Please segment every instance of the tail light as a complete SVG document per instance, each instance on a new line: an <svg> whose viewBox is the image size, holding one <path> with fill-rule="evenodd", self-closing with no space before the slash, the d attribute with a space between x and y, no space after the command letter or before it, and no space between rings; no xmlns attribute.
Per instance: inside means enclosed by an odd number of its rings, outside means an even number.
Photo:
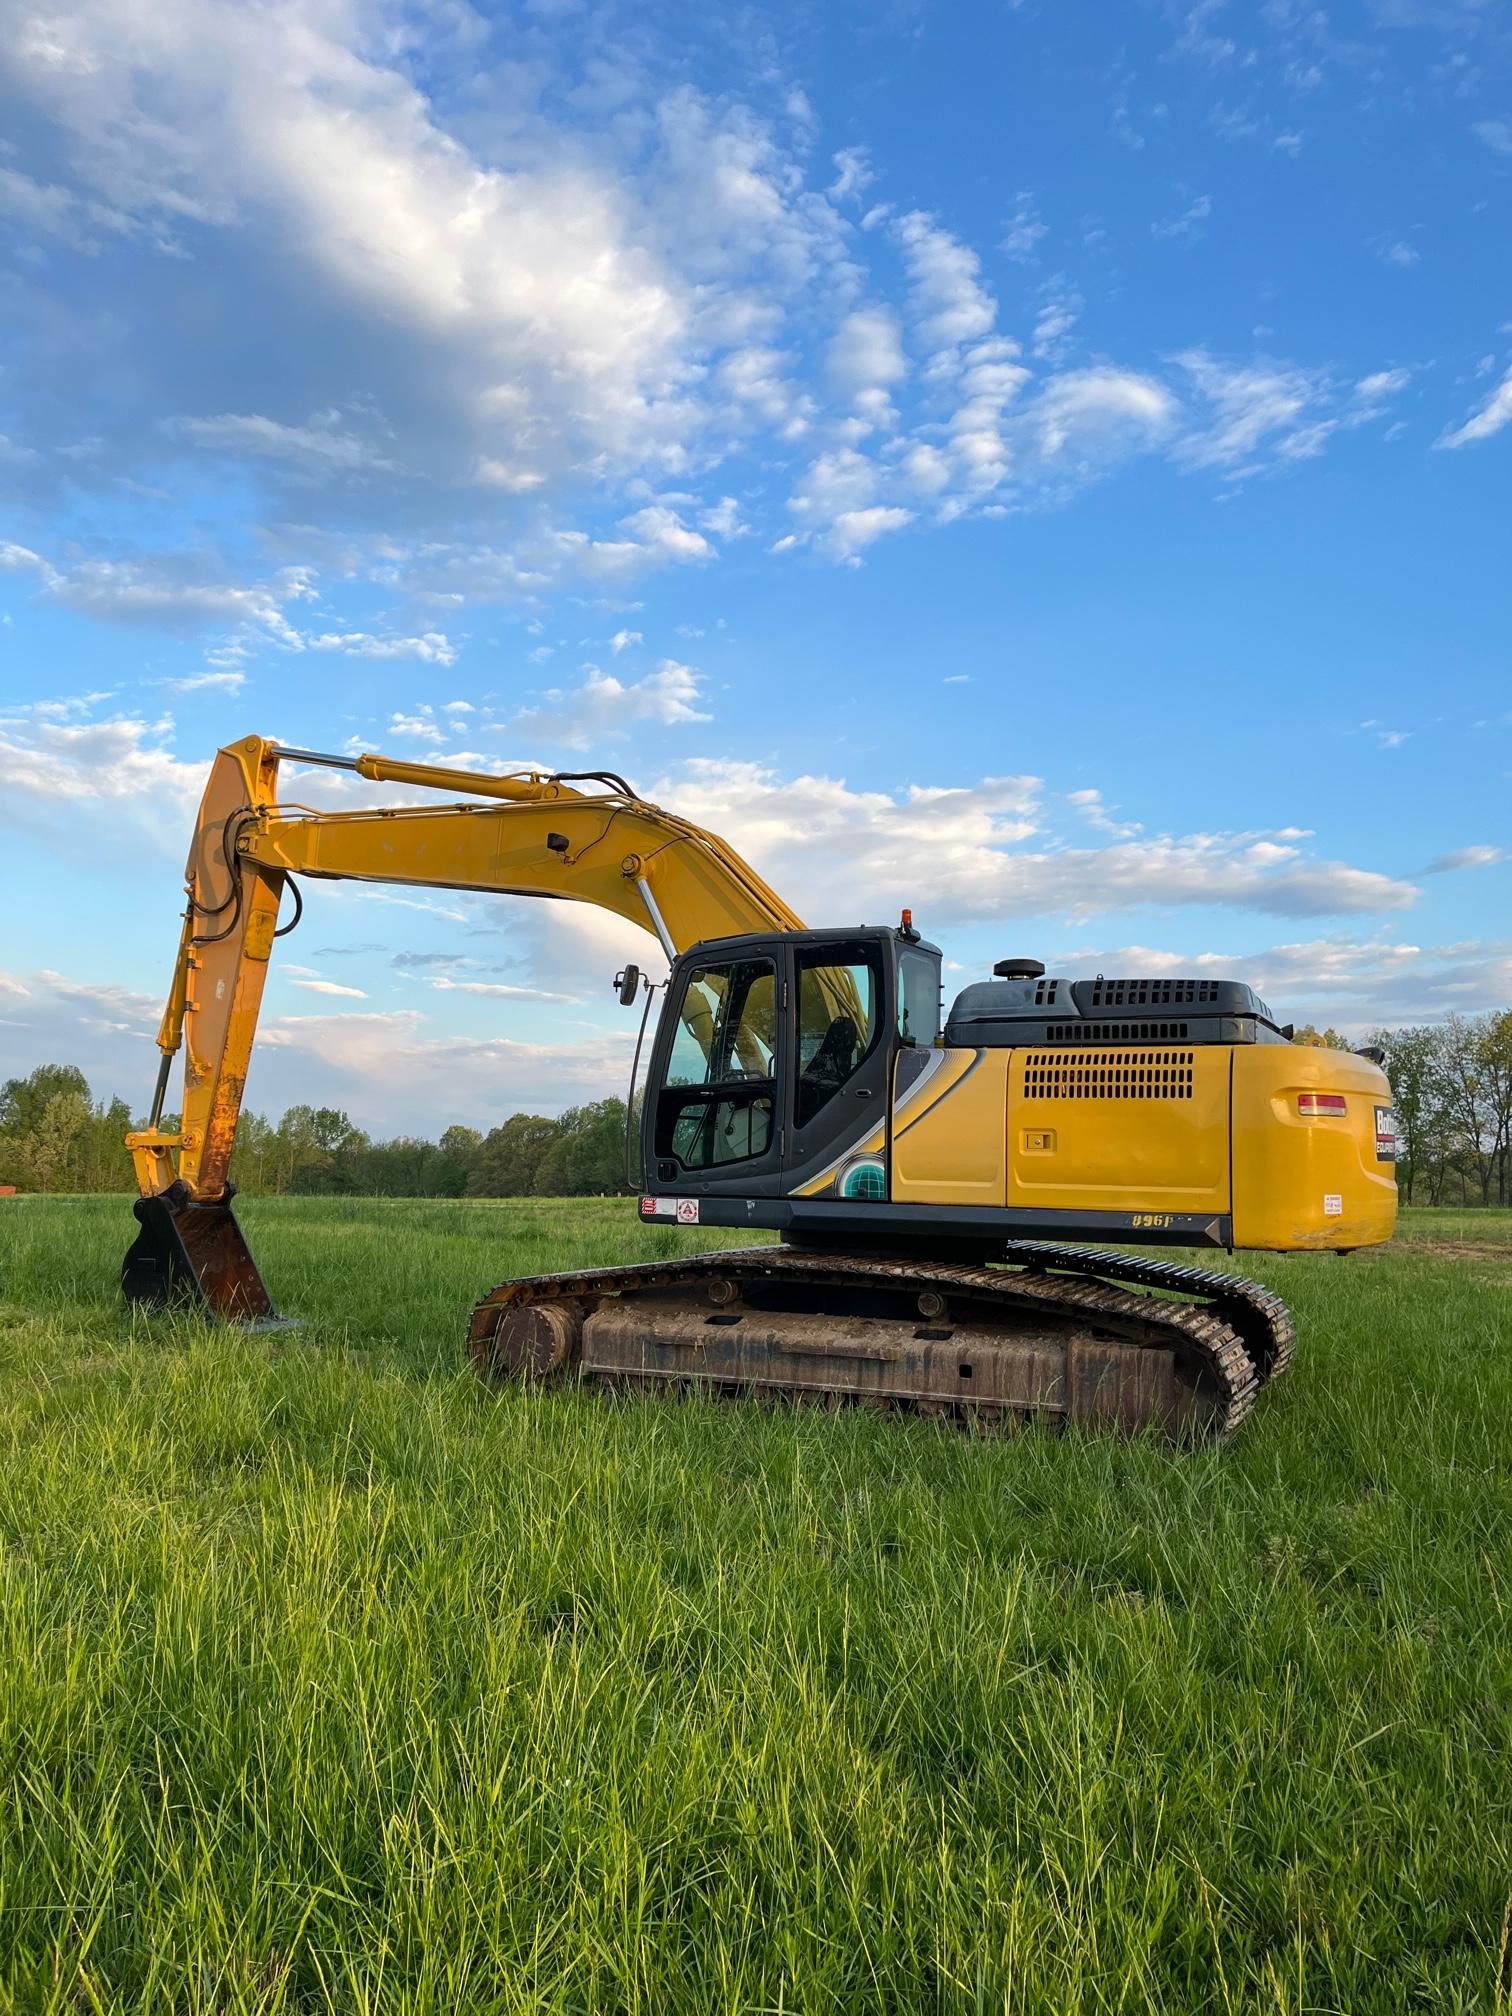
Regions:
<svg viewBox="0 0 1512 2016"><path fill-rule="evenodd" d="M1297 1105L1299 1114L1303 1117L1345 1117L1347 1113L1347 1102L1344 1096L1312 1092L1304 1092L1298 1095Z"/></svg>

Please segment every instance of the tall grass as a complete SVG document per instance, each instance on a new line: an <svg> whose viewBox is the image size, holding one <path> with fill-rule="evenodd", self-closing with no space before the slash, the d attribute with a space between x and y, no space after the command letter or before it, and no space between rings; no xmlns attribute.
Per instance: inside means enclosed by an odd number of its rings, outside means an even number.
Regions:
<svg viewBox="0 0 1512 2016"><path fill-rule="evenodd" d="M476 1293L506 1275L687 1249L673 1229L642 1230L624 1205L254 1201L244 1215L273 1292L304 1326L268 1337L120 1311L113 1275L127 1231L119 1199L0 1204L0 2010L602 2012L1042 2010L1497 2011L1512 2009L1512 1338L1512 1221L1477 1212L1473 1234L1418 1213L1390 1254L1266 1264L1300 1316L1300 1360L1232 1446L1193 1453L1079 1437L973 1442L931 1424L483 1390L463 1366L459 1338Z"/></svg>

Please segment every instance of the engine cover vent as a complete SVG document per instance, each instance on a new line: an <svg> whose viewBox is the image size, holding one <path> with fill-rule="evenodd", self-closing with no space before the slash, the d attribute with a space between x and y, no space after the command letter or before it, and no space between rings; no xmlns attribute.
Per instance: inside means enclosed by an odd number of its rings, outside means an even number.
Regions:
<svg viewBox="0 0 1512 2016"><path fill-rule="evenodd" d="M1205 980L1169 978L1165 979L1098 979L1089 984L1091 1008L1111 1009L1154 1006L1195 1005L1213 1003L1219 999L1219 982Z"/></svg>
<svg viewBox="0 0 1512 2016"><path fill-rule="evenodd" d="M1173 1022L1142 1021L1129 1023L1072 1021L1062 1025L1050 1024L1045 1031L1046 1040L1053 1044L1184 1042L1189 1039L1189 1024L1185 1021Z"/></svg>
<svg viewBox="0 0 1512 2016"><path fill-rule="evenodd" d="M1131 1051L1116 1055L1070 1058L1054 1052L1026 1052L1025 1059L1024 1093L1027 1099L1060 1100L1189 1100L1193 1095L1194 1053L1189 1050Z"/></svg>
<svg viewBox="0 0 1512 2016"><path fill-rule="evenodd" d="M1035 988L1034 1002L1036 1006L1056 1005L1058 981L1054 979L1040 981Z"/></svg>

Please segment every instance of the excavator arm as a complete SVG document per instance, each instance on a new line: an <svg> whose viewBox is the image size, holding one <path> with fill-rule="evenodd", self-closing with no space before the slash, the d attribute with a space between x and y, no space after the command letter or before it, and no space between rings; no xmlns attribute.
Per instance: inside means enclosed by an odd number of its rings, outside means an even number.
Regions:
<svg viewBox="0 0 1512 2016"><path fill-rule="evenodd" d="M323 878L552 898L587 903L624 917L656 936L669 960L694 943L753 931L802 929L802 922L740 856L718 837L640 798L613 773L491 775L363 755L351 759L292 749L252 736L218 752L201 802L186 868L186 902L174 975L157 1040L162 1057L149 1125L127 1137L141 1195L136 1211L144 1230L127 1261L126 1292L156 1301L174 1290L194 1291L231 1314L268 1314L267 1298L228 1210L232 1151L273 943L283 930L278 921L289 877ZM279 763L291 760L405 787L460 795L459 802L329 812L279 801ZM184 1058L180 1125L173 1131L161 1125L175 1057Z"/></svg>

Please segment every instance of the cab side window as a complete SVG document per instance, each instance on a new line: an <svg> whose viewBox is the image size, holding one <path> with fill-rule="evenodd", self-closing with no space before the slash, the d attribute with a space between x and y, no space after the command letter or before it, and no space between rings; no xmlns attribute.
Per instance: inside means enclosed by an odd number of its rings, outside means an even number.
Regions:
<svg viewBox="0 0 1512 2016"><path fill-rule="evenodd" d="M775 963L767 958L702 965L690 974L678 1004L678 1016L657 1111L656 1152L688 1169L706 1169L763 1156L772 1145L774 1110L774 1056L777 991Z"/></svg>
<svg viewBox="0 0 1512 2016"><path fill-rule="evenodd" d="M795 1124L800 1130L809 1124L845 1086L872 1050L878 1038L882 989L878 957L867 947L857 947L851 957L828 946L815 952L799 952L797 960L797 1036Z"/></svg>

